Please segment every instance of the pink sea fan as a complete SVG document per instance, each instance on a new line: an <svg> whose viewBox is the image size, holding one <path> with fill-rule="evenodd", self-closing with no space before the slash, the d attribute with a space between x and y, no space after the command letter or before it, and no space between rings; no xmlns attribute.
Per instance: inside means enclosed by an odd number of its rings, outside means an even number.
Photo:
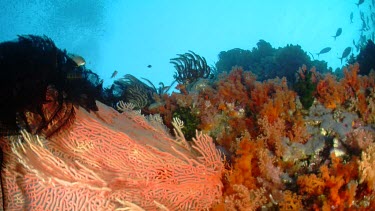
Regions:
<svg viewBox="0 0 375 211"><path fill-rule="evenodd" d="M74 123L69 129L52 136L48 140L23 132L23 136L10 137L0 142L4 155L2 174L5 210L124 210L132 205L141 207L146 210L155 210L161 208L173 210L204 210L209 208L220 199L222 190L221 176L224 169L221 158L210 137L198 133L191 150L178 144L156 121L149 121L143 116L134 112L126 112L120 113L97 102L100 112L88 113L83 109L76 109L76 118Z"/></svg>

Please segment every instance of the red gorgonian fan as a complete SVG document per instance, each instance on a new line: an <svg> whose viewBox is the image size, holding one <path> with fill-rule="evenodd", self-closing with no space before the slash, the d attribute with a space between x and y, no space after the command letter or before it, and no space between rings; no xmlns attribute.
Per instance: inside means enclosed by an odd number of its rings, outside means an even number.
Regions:
<svg viewBox="0 0 375 211"><path fill-rule="evenodd" d="M25 131L20 135L5 137L0 141L4 156L2 173L4 210L124 210L128 208L140 207L146 210L168 209L173 210L206 210L221 197L222 186L221 177L224 169L220 154L216 149L210 137L198 133L191 149L180 145L177 141L170 137L157 117L145 117L133 111L127 111L120 113L104 105L97 102L99 111L89 113L81 108L75 109L76 115L75 120L68 130L63 130L47 139L32 135Z"/></svg>

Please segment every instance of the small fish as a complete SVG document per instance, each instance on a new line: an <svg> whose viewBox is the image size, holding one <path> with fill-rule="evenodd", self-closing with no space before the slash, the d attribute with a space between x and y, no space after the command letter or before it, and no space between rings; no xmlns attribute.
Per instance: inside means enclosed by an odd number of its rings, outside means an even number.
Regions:
<svg viewBox="0 0 375 211"><path fill-rule="evenodd" d="M365 16L364 12L360 11L360 17L363 22L364 20L364 14Z"/></svg>
<svg viewBox="0 0 375 211"><path fill-rule="evenodd" d="M350 23L353 23L353 12L351 12L350 15Z"/></svg>
<svg viewBox="0 0 375 211"><path fill-rule="evenodd" d="M346 58L350 53L351 51L351 47L347 47L347 49L346 47L342 54L342 56L343 57L339 58L341 62L342 65L342 59Z"/></svg>
<svg viewBox="0 0 375 211"><path fill-rule="evenodd" d="M118 71L116 70L112 73L111 78L111 79L115 77L116 77L116 76L118 73Z"/></svg>
<svg viewBox="0 0 375 211"><path fill-rule="evenodd" d="M366 23L363 19L362 24L362 29L361 27L360 31L364 32L368 30L368 28Z"/></svg>
<svg viewBox="0 0 375 211"><path fill-rule="evenodd" d="M359 7L359 5L360 5L365 2L363 1L365 0L359 0L357 4L356 2L357 7Z"/></svg>
<svg viewBox="0 0 375 211"><path fill-rule="evenodd" d="M342 28L338 28L336 32L336 35L331 37L333 37L336 41L336 37L340 36L342 32Z"/></svg>
<svg viewBox="0 0 375 211"><path fill-rule="evenodd" d="M151 65L146 66L149 68L150 68L153 66Z"/></svg>
<svg viewBox="0 0 375 211"><path fill-rule="evenodd" d="M73 54L68 54L69 57L76 63L78 67L81 66L85 65L86 63L85 59L81 56Z"/></svg>
<svg viewBox="0 0 375 211"><path fill-rule="evenodd" d="M327 48L323 48L318 54L317 52L318 58L320 54L328 53L331 49L331 47L325 47Z"/></svg>

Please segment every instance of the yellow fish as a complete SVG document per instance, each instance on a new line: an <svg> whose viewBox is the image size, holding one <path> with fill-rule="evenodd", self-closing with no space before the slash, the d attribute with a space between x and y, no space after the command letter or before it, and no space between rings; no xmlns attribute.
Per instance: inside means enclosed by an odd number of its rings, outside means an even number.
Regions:
<svg viewBox="0 0 375 211"><path fill-rule="evenodd" d="M68 54L69 57L76 63L78 67L81 66L85 65L86 64L85 59L81 56L73 54Z"/></svg>

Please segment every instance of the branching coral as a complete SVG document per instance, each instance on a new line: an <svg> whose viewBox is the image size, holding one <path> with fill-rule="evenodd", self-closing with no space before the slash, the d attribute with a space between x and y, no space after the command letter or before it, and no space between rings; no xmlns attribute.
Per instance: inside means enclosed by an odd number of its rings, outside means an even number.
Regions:
<svg viewBox="0 0 375 211"><path fill-rule="evenodd" d="M255 190L250 190L246 187L242 185L234 185L232 189L236 192L235 193L231 195L225 197L224 202L225 200L225 206L221 209L228 210L251 211L254 211L261 207L261 206L267 202L267 200L265 196L265 192L266 192L264 188L254 189ZM219 207L215 208L219 210Z"/></svg>
<svg viewBox="0 0 375 211"><path fill-rule="evenodd" d="M375 166L375 145L373 142L367 149L363 151L361 157L361 161L359 162L360 178L360 183L366 182L367 184L367 188L370 190L375 190L375 170L374 172Z"/></svg>
<svg viewBox="0 0 375 211"><path fill-rule="evenodd" d="M288 190L284 192L283 200L279 203L279 207L281 211L288 211L303 210L303 205L301 200L302 198L302 196L296 194Z"/></svg>

